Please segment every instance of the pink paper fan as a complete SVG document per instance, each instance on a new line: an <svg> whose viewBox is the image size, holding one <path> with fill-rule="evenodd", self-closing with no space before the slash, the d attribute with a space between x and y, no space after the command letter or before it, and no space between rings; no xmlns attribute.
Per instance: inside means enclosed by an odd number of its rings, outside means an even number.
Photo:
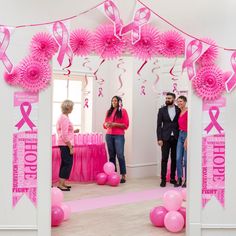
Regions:
<svg viewBox="0 0 236 236"><path fill-rule="evenodd" d="M185 41L181 34L173 30L171 30L161 34L159 37L158 46L158 50L160 54L166 57L170 58L174 57L181 56L184 54L185 45Z"/></svg>
<svg viewBox="0 0 236 236"><path fill-rule="evenodd" d="M4 74L4 78L7 84L8 83L10 85L17 86L15 85L19 85L20 77L18 68L14 68L12 72L11 73L5 72Z"/></svg>
<svg viewBox="0 0 236 236"><path fill-rule="evenodd" d="M25 89L29 91L36 92L37 92L47 87L50 83L52 73L51 68L49 63L45 61L38 61L32 58L33 57L28 57L23 60L20 64L18 68L19 68L20 78L20 85Z"/></svg>
<svg viewBox="0 0 236 236"><path fill-rule="evenodd" d="M150 25L144 25L141 30L141 36L139 41L133 45L130 45L130 48L129 48L132 55L142 60L148 61L146 60L150 59L156 55L157 55L158 51L158 41L159 33L156 28Z"/></svg>
<svg viewBox="0 0 236 236"><path fill-rule="evenodd" d="M200 68L199 71L198 71L195 78L193 78L192 83L193 88L198 96L199 96L204 100L214 100L216 99L223 93L225 89L224 84L223 71L219 68L216 66L207 66Z"/></svg>
<svg viewBox="0 0 236 236"><path fill-rule="evenodd" d="M215 62L218 56L218 47L212 46L210 46L197 61L197 63L201 66L206 66L213 65ZM217 45L215 41L211 39L207 38L205 38L201 40L203 40L203 41L208 43L212 45Z"/></svg>
<svg viewBox="0 0 236 236"><path fill-rule="evenodd" d="M117 58L122 55L125 49L125 42L122 38L121 40L114 36L114 27L115 26L106 24L98 27L95 32L94 39L94 46L95 52L99 55L104 59L113 59Z"/></svg>
<svg viewBox="0 0 236 236"><path fill-rule="evenodd" d="M30 50L31 54L32 57L37 60L51 60L53 56L58 50L58 45L52 36L48 33L44 32L40 32L33 36L30 46Z"/></svg>
<svg viewBox="0 0 236 236"><path fill-rule="evenodd" d="M72 50L75 55L80 56L86 56L90 54L93 49L93 37L92 33L87 30L83 29L77 29L70 33L70 45Z"/></svg>

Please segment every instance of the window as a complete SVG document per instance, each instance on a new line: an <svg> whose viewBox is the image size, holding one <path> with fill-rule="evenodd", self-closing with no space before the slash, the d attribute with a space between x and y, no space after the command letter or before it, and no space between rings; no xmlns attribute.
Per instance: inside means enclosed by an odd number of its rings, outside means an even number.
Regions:
<svg viewBox="0 0 236 236"><path fill-rule="evenodd" d="M54 133L56 133L56 124L58 119L61 114L61 104L65 99L69 99L73 101L74 102L74 106L73 111L70 115L70 119L73 124L75 129L79 128L80 130L81 128L81 121L82 113L81 108L82 94L82 90L83 76L81 76L71 75L70 77L55 73L53 75L53 110L52 131Z"/></svg>

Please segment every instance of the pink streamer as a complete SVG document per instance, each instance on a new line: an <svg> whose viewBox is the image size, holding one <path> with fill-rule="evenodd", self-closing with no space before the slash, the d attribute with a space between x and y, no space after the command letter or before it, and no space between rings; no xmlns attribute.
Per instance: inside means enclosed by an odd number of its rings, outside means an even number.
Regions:
<svg viewBox="0 0 236 236"><path fill-rule="evenodd" d="M120 17L119 11L117 7L113 2L108 0L108 1L105 2L104 5L105 12L108 18L113 22L114 26L114 34L119 40L120 38L120 34L121 28L123 25L123 23Z"/></svg>
<svg viewBox="0 0 236 236"><path fill-rule="evenodd" d="M14 126L17 127L19 131L24 124L25 122L28 125L31 130L33 130L34 127L36 127L34 123L30 120L29 116L31 112L32 108L31 104L28 102L23 102L20 106L20 110L22 115L22 119ZM25 110L25 107L27 107L27 110Z"/></svg>
<svg viewBox="0 0 236 236"><path fill-rule="evenodd" d="M0 42L0 59L3 63L6 69L10 74L12 70L13 69L13 65L10 60L6 54L6 51L9 45L10 39L10 32L8 28L6 27L0 27L0 32L4 34L4 36L2 42Z"/></svg>
<svg viewBox="0 0 236 236"><path fill-rule="evenodd" d="M132 22L127 25L122 27L121 31L121 35L125 34L130 31L132 31L132 44L133 44L137 43L140 39L141 35L141 27L146 24L147 24L149 20L151 15L151 11L145 7L143 7L136 11L133 22Z"/></svg>
<svg viewBox="0 0 236 236"><path fill-rule="evenodd" d="M88 68L90 72L92 69L92 68L86 64L90 63L90 62L89 58L85 57L87 58L84 58L84 63L82 65L84 68Z"/></svg>
<svg viewBox="0 0 236 236"><path fill-rule="evenodd" d="M232 91L235 88L236 84L236 51L232 53L231 60L231 64L234 72L225 83L225 86L228 93Z"/></svg>
<svg viewBox="0 0 236 236"><path fill-rule="evenodd" d="M154 67L152 69L152 73L154 74L156 78L154 82L152 87L154 92L157 92L156 87L157 84L159 80L159 76L155 71L159 69L160 67L158 64L158 59L153 63Z"/></svg>
<svg viewBox="0 0 236 236"><path fill-rule="evenodd" d="M66 53L69 59L69 66L65 67L67 68L71 65L73 58L73 54L71 49L69 45L69 33L64 23L58 21L53 24L53 34L57 42L60 46L60 50L58 55L57 60L60 65L62 65L65 55Z"/></svg>
<svg viewBox="0 0 236 236"><path fill-rule="evenodd" d="M104 88L100 87L98 93L98 97L103 97L103 89Z"/></svg>
<svg viewBox="0 0 236 236"><path fill-rule="evenodd" d="M193 40L188 44L186 52L186 58L184 62L183 63L182 67L182 71L186 68L187 68L187 72L188 74L189 80L192 80L195 75L194 64L198 58L199 58L202 52L202 43L198 40ZM193 47L198 47L194 50L193 52Z"/></svg>
<svg viewBox="0 0 236 236"><path fill-rule="evenodd" d="M105 61L105 59L103 59L99 65L99 66L95 72L94 71L95 80L98 80L97 76L97 72L98 72L101 66Z"/></svg>
<svg viewBox="0 0 236 236"><path fill-rule="evenodd" d="M209 114L211 121L211 123L203 130L207 131L208 134L214 126L215 127L219 133L220 135L221 133L221 132L223 129L217 121L218 117L219 117L220 111L218 107L216 106L212 106L212 108L211 106L209 110ZM216 112L214 116L213 111L217 111Z"/></svg>
<svg viewBox="0 0 236 236"><path fill-rule="evenodd" d="M88 98L85 98L84 103L84 108L89 108L89 103L88 105L89 101Z"/></svg>
<svg viewBox="0 0 236 236"><path fill-rule="evenodd" d="M140 75L140 73L143 68L147 63L147 61L145 61L141 66L137 72L138 75Z"/></svg>
<svg viewBox="0 0 236 236"><path fill-rule="evenodd" d="M174 64L170 70L169 72L172 77L172 80L179 80L175 78L176 76L173 72L175 66L177 61L177 57L174 62Z"/></svg>
<svg viewBox="0 0 236 236"><path fill-rule="evenodd" d="M126 71L126 69L121 67L121 65L125 64L122 58L120 60L119 58L119 63L117 64L117 68L122 70L122 72L120 73L118 78L120 83L120 87L118 88L118 92L123 86L122 76Z"/></svg>

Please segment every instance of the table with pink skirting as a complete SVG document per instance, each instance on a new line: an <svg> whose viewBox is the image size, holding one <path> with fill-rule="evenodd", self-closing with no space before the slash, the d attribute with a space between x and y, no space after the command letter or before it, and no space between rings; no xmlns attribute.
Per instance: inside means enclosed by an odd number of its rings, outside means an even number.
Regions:
<svg viewBox="0 0 236 236"><path fill-rule="evenodd" d="M69 180L69 181L78 182L91 182L95 181L95 178L98 173L103 172L103 166L107 161L107 155L105 147L105 143L101 143L103 144L81 145L74 146L73 163L73 165ZM53 146L52 149L52 182L54 183L58 181L59 177L59 173L61 158L60 150L58 146Z"/></svg>

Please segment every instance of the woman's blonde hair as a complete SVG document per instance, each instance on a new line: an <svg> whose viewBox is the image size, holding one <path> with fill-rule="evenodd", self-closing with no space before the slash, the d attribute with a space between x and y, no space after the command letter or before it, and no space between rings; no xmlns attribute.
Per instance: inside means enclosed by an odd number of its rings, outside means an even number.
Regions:
<svg viewBox="0 0 236 236"><path fill-rule="evenodd" d="M64 100L61 105L61 109L63 114L68 114L68 112L72 109L74 104L73 101L69 100Z"/></svg>

